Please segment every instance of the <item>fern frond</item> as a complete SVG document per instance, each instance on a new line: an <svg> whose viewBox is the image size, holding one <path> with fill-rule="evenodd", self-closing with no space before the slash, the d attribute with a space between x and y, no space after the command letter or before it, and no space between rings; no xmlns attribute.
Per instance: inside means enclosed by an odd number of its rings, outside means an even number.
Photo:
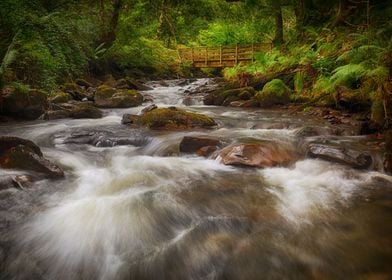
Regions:
<svg viewBox="0 0 392 280"><path fill-rule="evenodd" d="M342 85L347 85L347 86L363 77L366 73L366 70L364 66L360 64L346 64L348 65L341 66L335 69L334 73L330 79L333 83L334 87Z"/></svg>

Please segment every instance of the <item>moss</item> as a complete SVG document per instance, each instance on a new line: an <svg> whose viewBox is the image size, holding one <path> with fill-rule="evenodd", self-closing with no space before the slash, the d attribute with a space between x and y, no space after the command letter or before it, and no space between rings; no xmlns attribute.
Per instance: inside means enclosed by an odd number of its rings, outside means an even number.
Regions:
<svg viewBox="0 0 392 280"><path fill-rule="evenodd" d="M290 102L290 96L291 90L286 86L282 80L278 79L274 79L266 84L263 88L263 90L257 93L256 97L259 102L261 106L269 106L277 104L286 104Z"/></svg>
<svg viewBox="0 0 392 280"><path fill-rule="evenodd" d="M381 100L376 99L373 103L371 109L371 120L380 125L384 125L385 121L385 115L383 103Z"/></svg>
<svg viewBox="0 0 392 280"><path fill-rule="evenodd" d="M102 85L98 87L95 96L96 99L100 99L100 98L104 99L112 97L116 92L116 89L106 85Z"/></svg>
<svg viewBox="0 0 392 280"><path fill-rule="evenodd" d="M63 92L57 92L54 96L50 98L50 102L53 103L66 103L72 99L72 96L71 98L70 94Z"/></svg>
<svg viewBox="0 0 392 280"><path fill-rule="evenodd" d="M102 118L102 113L99 109L89 105L80 105L75 108L71 110L71 116L74 118L91 118L93 119Z"/></svg>
<svg viewBox="0 0 392 280"><path fill-rule="evenodd" d="M76 84L72 83L65 83L62 87L62 89L66 92L75 92L80 91L80 87Z"/></svg>
<svg viewBox="0 0 392 280"><path fill-rule="evenodd" d="M144 126L155 129L183 129L199 127L211 127L216 125L215 121L209 117L201 114L186 111L175 108L159 108L152 111L146 113L141 116L136 120L136 124L139 125Z"/></svg>

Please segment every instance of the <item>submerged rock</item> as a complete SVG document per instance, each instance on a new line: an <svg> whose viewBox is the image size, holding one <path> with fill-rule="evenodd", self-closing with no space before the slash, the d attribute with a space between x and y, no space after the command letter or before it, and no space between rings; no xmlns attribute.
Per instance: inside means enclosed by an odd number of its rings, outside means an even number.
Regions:
<svg viewBox="0 0 392 280"><path fill-rule="evenodd" d="M265 85L262 90L255 95L261 107L266 107L274 105L282 104L286 104L290 102L290 94L291 90L286 86L282 80L278 79L274 79L266 84Z"/></svg>
<svg viewBox="0 0 392 280"><path fill-rule="evenodd" d="M277 166L286 166L293 162L296 158L294 152L287 148L277 143L268 141L264 141L264 142L235 144L227 147L221 151L219 155L222 159L222 162L226 165L234 165L243 166L258 167L263 168Z"/></svg>
<svg viewBox="0 0 392 280"><path fill-rule="evenodd" d="M346 165L354 168L361 169L369 168L372 163L372 157L368 154L338 146L324 145L326 144L311 143L307 149L307 153L310 157L323 159L329 161L338 163Z"/></svg>
<svg viewBox="0 0 392 280"><path fill-rule="evenodd" d="M122 124L128 124L137 126L146 127L153 129L180 129L203 128L210 128L217 125L215 121L211 118L207 116L201 114L190 112L174 107L168 108L159 108L145 113L141 115L137 115L123 114Z"/></svg>
<svg viewBox="0 0 392 280"><path fill-rule="evenodd" d="M143 101L143 96L138 92L134 90L124 90L118 91L114 88L112 88L106 85L101 85L97 90L95 94L94 101L96 106L106 108L125 108L139 106Z"/></svg>
<svg viewBox="0 0 392 280"><path fill-rule="evenodd" d="M179 147L180 151L180 152L187 153L197 153L201 155L209 154L217 149L217 147L221 145L221 141L220 140L211 138L203 137L185 136L180 143ZM201 151L201 149L206 147L210 147L207 149L203 149L203 151ZM215 149L212 148L215 147Z"/></svg>
<svg viewBox="0 0 392 280"><path fill-rule="evenodd" d="M5 136L0 138L0 166L3 168L11 168L16 169L29 170L38 172L43 173L50 177L55 178L64 177L64 172L56 165L43 157L42 153L38 146L31 141L15 137L7 137Z"/></svg>

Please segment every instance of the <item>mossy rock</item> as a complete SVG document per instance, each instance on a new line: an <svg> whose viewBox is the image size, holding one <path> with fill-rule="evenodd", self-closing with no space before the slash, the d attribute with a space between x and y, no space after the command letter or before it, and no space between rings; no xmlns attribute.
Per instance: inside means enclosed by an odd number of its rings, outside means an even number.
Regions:
<svg viewBox="0 0 392 280"><path fill-rule="evenodd" d="M3 168L13 168L17 169L30 170L46 174L48 176L53 178L57 178L64 177L64 172L56 165L48 160L44 158L33 149L29 146L19 145L9 149L2 154L0 158L0 166Z"/></svg>
<svg viewBox="0 0 392 280"><path fill-rule="evenodd" d="M87 88L92 87L92 84L83 79L78 79L74 82L78 85L87 89Z"/></svg>
<svg viewBox="0 0 392 280"><path fill-rule="evenodd" d="M124 90L118 91L114 88L110 87L106 85L101 85L103 86L98 87L97 91L95 94L95 103L98 107L109 108L124 108L133 107L141 105L143 101L143 97L138 91L134 90Z"/></svg>
<svg viewBox="0 0 392 280"><path fill-rule="evenodd" d="M102 118L103 114L102 115L102 111L95 107L88 105L78 105L71 109L70 112L70 117L77 119L89 118L93 119Z"/></svg>
<svg viewBox="0 0 392 280"><path fill-rule="evenodd" d="M248 100L254 96L256 92L255 91L252 87L243 87L245 88L240 88L224 90L219 90L212 93L211 94L210 99L212 99L210 103L213 103L210 105L214 105L221 106L219 105L228 106L232 101L239 100ZM230 99L230 101L226 100ZM208 105L210 104L205 104Z"/></svg>
<svg viewBox="0 0 392 280"><path fill-rule="evenodd" d="M371 109L371 120L377 124L382 126L385 122L385 116L384 105L382 100L377 100L377 99L373 101Z"/></svg>
<svg viewBox="0 0 392 280"><path fill-rule="evenodd" d="M216 122L211 118L207 116L201 114L190 112L173 107L171 108L160 108L147 112L140 116L131 116L129 123L138 126L147 127L153 129L180 129L203 128L210 128L216 126Z"/></svg>
<svg viewBox="0 0 392 280"><path fill-rule="evenodd" d="M8 93L3 96L3 113L20 118L31 120L36 119L43 114L48 105L47 98L47 93L43 91L34 89L9 88Z"/></svg>
<svg viewBox="0 0 392 280"><path fill-rule="evenodd" d="M263 88L263 90L259 92L255 95L261 107L266 107L274 105L282 104L286 104L290 102L290 96L291 90L286 86L282 80L278 79L274 79L266 84Z"/></svg>
<svg viewBox="0 0 392 280"><path fill-rule="evenodd" d="M77 92L81 91L81 90L80 86L74 83L66 83L61 87L64 91L65 92L69 93L73 92Z"/></svg>
<svg viewBox="0 0 392 280"><path fill-rule="evenodd" d="M58 92L52 97L48 100L52 103L58 104L61 103L66 103L72 99L72 97L69 93L63 92Z"/></svg>

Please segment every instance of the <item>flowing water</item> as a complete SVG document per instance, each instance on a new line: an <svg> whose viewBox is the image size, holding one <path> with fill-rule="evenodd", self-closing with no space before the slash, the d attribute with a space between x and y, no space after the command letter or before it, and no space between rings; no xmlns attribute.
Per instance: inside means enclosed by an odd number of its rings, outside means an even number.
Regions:
<svg viewBox="0 0 392 280"><path fill-rule="evenodd" d="M167 86L151 83L154 89L145 93L151 95L158 106L178 106L209 115L219 122L219 127L213 130L181 131L153 131L120 125L122 113L139 113L143 107L120 110L105 110L105 118L94 120L73 120L41 121L0 126L1 134L14 135L35 141L42 149L46 157L62 166L66 173L65 180L40 180L28 189L11 189L0 191L0 272L3 279L227 279L392 279L392 177L373 171L360 171L324 161L304 157L288 168L250 169L226 166L217 160L182 154L177 149L184 135L207 135L221 138L228 143L249 139L267 139L298 150L304 140L298 137L298 131L305 126L328 130L323 122L274 111L203 106L197 96L192 99L185 97L185 90L211 81L202 79L181 87L177 81L169 81ZM336 141L348 142L354 145L367 140L361 137L331 136ZM22 173L16 170L0 170L0 175Z"/></svg>

